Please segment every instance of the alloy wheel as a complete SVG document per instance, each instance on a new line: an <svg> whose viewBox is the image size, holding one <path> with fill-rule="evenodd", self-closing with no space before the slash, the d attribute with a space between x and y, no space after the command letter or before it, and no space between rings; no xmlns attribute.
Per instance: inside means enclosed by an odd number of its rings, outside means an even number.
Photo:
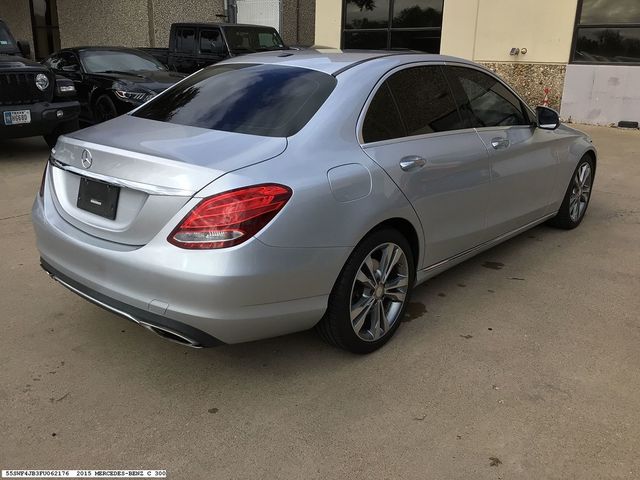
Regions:
<svg viewBox="0 0 640 480"><path fill-rule="evenodd" d="M399 246L393 243L386 243L377 247L366 256L359 268L354 280L351 292L350 317L352 327L357 336L364 341L373 342L378 340L388 333L398 320L407 296L409 285L409 267L405 253Z"/></svg>
<svg viewBox="0 0 640 480"><path fill-rule="evenodd" d="M572 186L569 203L569 213L572 221L577 222L580 220L587 208L592 186L592 173L590 164L587 161L579 166L574 176Z"/></svg>

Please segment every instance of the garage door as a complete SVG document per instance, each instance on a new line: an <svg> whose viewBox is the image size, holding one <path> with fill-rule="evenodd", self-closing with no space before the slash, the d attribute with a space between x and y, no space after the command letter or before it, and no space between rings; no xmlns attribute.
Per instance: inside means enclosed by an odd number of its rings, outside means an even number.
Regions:
<svg viewBox="0 0 640 480"><path fill-rule="evenodd" d="M280 31L280 0L236 0L237 10L237 23L254 24L272 26Z"/></svg>

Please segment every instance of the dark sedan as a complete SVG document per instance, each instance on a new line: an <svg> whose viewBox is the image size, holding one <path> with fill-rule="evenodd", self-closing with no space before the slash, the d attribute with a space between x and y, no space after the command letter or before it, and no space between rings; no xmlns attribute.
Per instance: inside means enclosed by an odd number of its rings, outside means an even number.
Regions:
<svg viewBox="0 0 640 480"><path fill-rule="evenodd" d="M81 121L93 124L105 121L127 112L140 105L186 76L182 74L168 71L166 67L152 56L138 50L118 47L77 47L62 50L48 57L43 63L50 67L54 72L62 74L74 82L81 105Z"/></svg>

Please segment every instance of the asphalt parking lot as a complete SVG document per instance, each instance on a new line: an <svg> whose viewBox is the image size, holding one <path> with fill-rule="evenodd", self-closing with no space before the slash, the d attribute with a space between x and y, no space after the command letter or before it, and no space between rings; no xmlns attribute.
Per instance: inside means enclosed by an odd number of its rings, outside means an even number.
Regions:
<svg viewBox="0 0 640 480"><path fill-rule="evenodd" d="M0 468L137 468L166 469L174 479L275 478L564 479L640 478L640 132L596 127L582 127L594 137L600 155L594 192L587 216L579 228L568 232L539 226L417 287L409 313L396 337L383 349L369 356L355 356L325 345L312 331L249 344L194 351L165 341L75 296L50 280L40 269L29 214L48 150L40 138L0 142L0 304L3 310L0 343Z"/></svg>

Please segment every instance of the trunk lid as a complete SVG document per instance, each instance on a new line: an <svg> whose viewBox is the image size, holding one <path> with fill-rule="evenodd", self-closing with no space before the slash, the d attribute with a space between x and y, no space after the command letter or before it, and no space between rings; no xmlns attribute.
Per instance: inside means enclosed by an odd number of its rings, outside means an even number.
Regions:
<svg viewBox="0 0 640 480"><path fill-rule="evenodd" d="M156 235L167 223L199 190L226 173L278 156L287 148L286 138L264 137L197 128L138 118L125 115L105 123L76 132L61 138L52 153L51 179L55 206L61 215L71 224L93 236L128 245L144 245ZM116 216L113 220L100 216L78 207L78 193L82 177L120 187Z"/></svg>

